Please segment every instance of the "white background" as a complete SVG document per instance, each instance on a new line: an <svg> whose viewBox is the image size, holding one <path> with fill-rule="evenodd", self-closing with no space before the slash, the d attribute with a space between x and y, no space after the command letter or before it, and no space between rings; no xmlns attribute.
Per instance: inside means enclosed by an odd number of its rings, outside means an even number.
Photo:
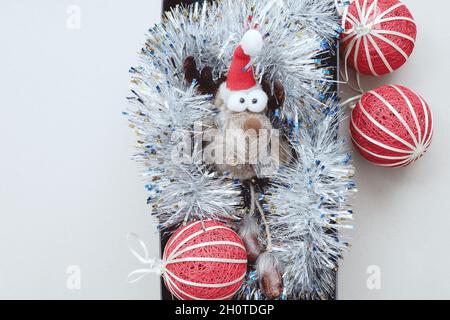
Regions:
<svg viewBox="0 0 450 320"><path fill-rule="evenodd" d="M145 202L146 194L135 163L131 159L135 137L121 113L127 106L125 98L128 94L128 68L136 62L136 53L142 45L145 31L159 18L160 0L109 1L105 0L5 1L0 3L0 155L0 298L54 298L58 299L127 298L159 299L159 278L150 275L138 284L128 285L125 280L127 273L139 266L128 250L125 235L131 231L138 233L148 243L151 255L157 255L159 250L158 238ZM444 0L405 0L416 19L419 28L416 48L408 64L393 75L379 79L363 81L367 90L384 83L406 85L423 95L433 109L435 120L435 138L429 154L412 168L400 170L388 170L372 166L355 155L359 192L354 200L356 218L351 250L342 262L339 277L339 298L348 299L450 298L448 231L450 221L448 204L450 173L448 160L450 131L448 92L450 87L447 81L450 69L449 13L450 3ZM381 271L381 290L369 290L366 284L368 266L377 266ZM70 4L81 8L81 29L72 30L67 27ZM81 289L72 291L67 286L69 266L75 266L81 271Z"/></svg>

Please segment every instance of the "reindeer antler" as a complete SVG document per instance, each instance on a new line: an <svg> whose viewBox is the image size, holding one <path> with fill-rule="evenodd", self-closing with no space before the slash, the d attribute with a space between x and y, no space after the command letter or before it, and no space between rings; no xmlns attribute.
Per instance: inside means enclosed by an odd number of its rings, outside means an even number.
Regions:
<svg viewBox="0 0 450 320"><path fill-rule="evenodd" d="M279 80L275 80L272 88L271 84L267 76L263 76L262 87L264 91L265 91L269 98L268 105L268 109L273 110L282 107L284 103L285 99L285 91L284 87L280 81Z"/></svg>
<svg viewBox="0 0 450 320"><path fill-rule="evenodd" d="M212 68L208 66L204 67L201 72L198 71L196 63L195 58L190 56L185 59L183 69L184 67L185 78L186 82L191 85L194 80L197 80L198 84L196 88L200 94L210 94L215 95L220 85L224 80L224 78L220 78L217 82L213 79Z"/></svg>
<svg viewBox="0 0 450 320"><path fill-rule="evenodd" d="M195 58L191 56L190 56L185 59L183 67L186 82L190 85L194 80L195 79L199 79L199 73L196 66Z"/></svg>

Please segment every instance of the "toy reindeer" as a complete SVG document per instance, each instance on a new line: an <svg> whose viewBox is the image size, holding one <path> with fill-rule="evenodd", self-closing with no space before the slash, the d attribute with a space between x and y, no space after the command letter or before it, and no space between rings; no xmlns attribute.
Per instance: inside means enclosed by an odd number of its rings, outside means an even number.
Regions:
<svg viewBox="0 0 450 320"><path fill-rule="evenodd" d="M215 104L219 111L215 121L215 129L206 132L206 138L209 142L205 149L205 159L207 163L213 164L218 172L227 174L231 177L242 181L249 180L255 177L262 178L267 176L282 163L290 161L290 149L274 127L268 115L268 111L281 107L284 101L285 94L283 86L277 81L273 90L267 80L262 81L262 84L256 82L250 59L260 53L263 46L263 39L260 33L254 29L246 32L235 51L227 78L224 77L215 82L212 76L211 68L207 66L199 73L196 68L195 59L189 56L185 61L185 77L188 83L192 83L193 79L197 79L199 93L215 95Z"/></svg>
<svg viewBox="0 0 450 320"><path fill-rule="evenodd" d="M259 275L260 287L269 299L280 297L282 290L282 278L276 258L272 253L272 243L264 212L255 192L255 178L262 178L280 163L288 163L291 159L291 152L287 143L279 135L268 115L269 111L281 107L284 102L285 94L283 86L277 81L272 89L268 81L263 78L262 85L256 81L251 63L251 59L260 53L263 47L263 37L257 30L253 29L245 33L240 43L235 50L227 77L214 81L211 68L207 66L200 73L197 69L194 57L188 57L185 61L184 68L186 81L191 84L195 78L198 84L197 89L201 94L213 94L218 112L213 129L208 131L205 146L205 162L212 164L218 172L243 181L249 186L251 196L249 214L243 220L239 233L246 246L249 262L255 264ZM267 245L264 253L259 240L259 231L258 220L254 216L255 209L259 211L267 236Z"/></svg>

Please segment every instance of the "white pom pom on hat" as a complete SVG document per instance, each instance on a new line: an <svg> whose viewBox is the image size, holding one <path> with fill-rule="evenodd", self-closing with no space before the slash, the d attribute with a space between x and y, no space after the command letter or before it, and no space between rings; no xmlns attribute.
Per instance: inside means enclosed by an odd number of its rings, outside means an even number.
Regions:
<svg viewBox="0 0 450 320"><path fill-rule="evenodd" d="M243 37L240 44L241 44L242 48L244 51L244 53L250 56L255 56L259 54L262 50L264 42L261 33L255 29L251 29L246 32Z"/></svg>

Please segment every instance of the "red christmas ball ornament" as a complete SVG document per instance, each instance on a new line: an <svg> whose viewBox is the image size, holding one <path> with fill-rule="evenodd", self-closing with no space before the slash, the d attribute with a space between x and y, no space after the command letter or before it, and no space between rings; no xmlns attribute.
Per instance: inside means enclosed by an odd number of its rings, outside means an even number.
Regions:
<svg viewBox="0 0 450 320"><path fill-rule="evenodd" d="M163 276L166 286L173 295L182 300L223 300L232 298L242 285L247 271L247 254L243 242L235 232L225 225L211 220L194 222L180 228L171 236L165 248L163 256Z"/></svg>
<svg viewBox="0 0 450 320"><path fill-rule="evenodd" d="M350 123L350 132L354 144L364 158L377 165L387 167L404 167L411 164L423 156L430 146L433 135L433 117L430 108L423 98L408 88L400 86L385 85L364 94L353 110Z"/></svg>
<svg viewBox="0 0 450 320"><path fill-rule="evenodd" d="M349 66L356 70L359 74L378 76L384 75L393 72L402 66L407 60L411 54L414 48L417 31L415 22L409 10L404 4L397 0L356 0L351 3L343 17L343 22L345 31L341 34L341 53L345 62L345 68Z"/></svg>

